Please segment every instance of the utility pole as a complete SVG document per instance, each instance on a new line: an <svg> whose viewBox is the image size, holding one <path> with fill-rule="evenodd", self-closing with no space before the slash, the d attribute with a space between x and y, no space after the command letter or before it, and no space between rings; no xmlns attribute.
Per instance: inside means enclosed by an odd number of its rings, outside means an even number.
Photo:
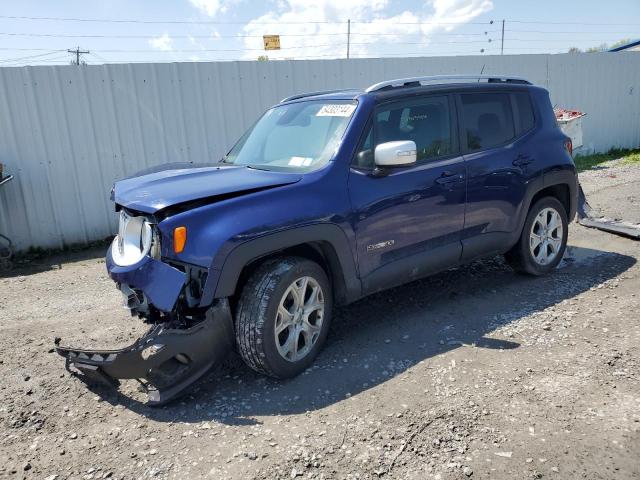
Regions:
<svg viewBox="0 0 640 480"><path fill-rule="evenodd" d="M504 45L504 33L505 21L503 18L502 23L502 27L501 44L501 55L503 55Z"/></svg>
<svg viewBox="0 0 640 480"><path fill-rule="evenodd" d="M72 64L76 65L80 65L80 55L83 54L88 54L91 52L87 50L80 50L80 49L79 45L75 50L69 49L68 48L68 53L75 54L76 58L75 61L72 61Z"/></svg>
<svg viewBox="0 0 640 480"><path fill-rule="evenodd" d="M347 59L351 58L350 57L350 19L348 19L347 41Z"/></svg>

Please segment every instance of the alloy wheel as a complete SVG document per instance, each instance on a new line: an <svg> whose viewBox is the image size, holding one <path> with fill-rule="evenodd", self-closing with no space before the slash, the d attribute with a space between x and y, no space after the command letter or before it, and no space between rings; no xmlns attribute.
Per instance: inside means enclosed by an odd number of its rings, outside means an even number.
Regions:
<svg viewBox="0 0 640 480"><path fill-rule="evenodd" d="M548 207L541 210L535 218L532 225L530 235L530 250L534 261L540 265L546 265L554 261L562 247L563 235L563 224L560 214L553 208Z"/></svg>
<svg viewBox="0 0 640 480"><path fill-rule="evenodd" d="M296 362L308 355L319 338L324 316L324 294L320 285L313 277L305 276L294 281L286 290L278 306L274 331L277 350L284 359L291 362Z"/></svg>

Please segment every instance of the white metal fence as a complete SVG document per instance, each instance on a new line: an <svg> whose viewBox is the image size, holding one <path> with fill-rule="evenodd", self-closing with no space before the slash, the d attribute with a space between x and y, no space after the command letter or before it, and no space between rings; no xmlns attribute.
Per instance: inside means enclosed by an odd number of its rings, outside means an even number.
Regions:
<svg viewBox="0 0 640 480"><path fill-rule="evenodd" d="M339 60L107 65L101 66L48 66L0 68L0 160L17 178L0 188L0 231L11 236L19 250L32 246L57 247L104 238L115 231L116 219L107 194L114 181L141 169L163 163L181 161L201 162L219 159L261 112L287 95L308 91L348 87L365 87L380 80L406 76L463 73L498 73L520 75L548 88L555 104L584 111L584 148L601 152L611 147L635 147L640 145L640 53L624 53L363 59Z"/></svg>

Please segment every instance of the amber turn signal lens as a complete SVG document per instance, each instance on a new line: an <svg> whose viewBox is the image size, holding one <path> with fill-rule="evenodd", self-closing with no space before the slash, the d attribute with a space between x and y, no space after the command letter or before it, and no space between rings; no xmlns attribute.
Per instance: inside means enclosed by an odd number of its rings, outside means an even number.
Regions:
<svg viewBox="0 0 640 480"><path fill-rule="evenodd" d="M184 249L186 243L187 235L187 230L185 226L181 226L174 229L173 242L173 248L175 253L181 253Z"/></svg>

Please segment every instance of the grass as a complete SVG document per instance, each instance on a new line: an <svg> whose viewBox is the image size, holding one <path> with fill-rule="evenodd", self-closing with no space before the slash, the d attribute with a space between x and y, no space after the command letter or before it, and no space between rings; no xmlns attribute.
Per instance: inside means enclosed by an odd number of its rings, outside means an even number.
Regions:
<svg viewBox="0 0 640 480"><path fill-rule="evenodd" d="M573 158L578 171L581 172L592 168L605 162L622 158L623 159L622 163L628 164L633 163L640 164L640 149L623 149L613 148L605 153L596 153L588 155L582 155L578 154Z"/></svg>

